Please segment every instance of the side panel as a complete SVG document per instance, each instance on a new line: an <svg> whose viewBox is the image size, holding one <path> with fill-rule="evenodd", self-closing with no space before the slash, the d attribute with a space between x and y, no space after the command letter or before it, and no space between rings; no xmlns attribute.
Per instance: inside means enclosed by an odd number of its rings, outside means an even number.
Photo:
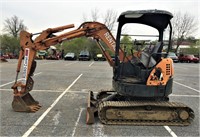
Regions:
<svg viewBox="0 0 200 137"><path fill-rule="evenodd" d="M172 76L173 78L174 71L173 64L173 60L170 58L165 58L161 60L154 68L150 74L147 81L146 85L151 86L162 85L166 85L168 81Z"/></svg>
<svg viewBox="0 0 200 137"><path fill-rule="evenodd" d="M113 87L115 91L119 93L119 94L123 96L138 97L156 98L163 97L168 97L172 92L172 88L173 78L170 78L165 86L159 85L161 86L149 86L144 84L130 83L125 82L121 81L117 81L113 80Z"/></svg>

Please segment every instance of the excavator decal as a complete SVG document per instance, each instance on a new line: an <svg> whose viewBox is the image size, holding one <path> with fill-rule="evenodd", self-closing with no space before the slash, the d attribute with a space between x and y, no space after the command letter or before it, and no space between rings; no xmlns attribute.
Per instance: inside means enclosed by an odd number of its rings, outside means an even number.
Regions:
<svg viewBox="0 0 200 137"><path fill-rule="evenodd" d="M108 41L109 43L112 47L115 52L115 48L116 44L115 41L114 41L109 33L110 32L106 32L104 35Z"/></svg>
<svg viewBox="0 0 200 137"><path fill-rule="evenodd" d="M23 75L22 79L23 77L23 82L21 83L26 84L27 78L28 67L29 57L29 52L30 52L29 48L25 48L24 62L23 67Z"/></svg>

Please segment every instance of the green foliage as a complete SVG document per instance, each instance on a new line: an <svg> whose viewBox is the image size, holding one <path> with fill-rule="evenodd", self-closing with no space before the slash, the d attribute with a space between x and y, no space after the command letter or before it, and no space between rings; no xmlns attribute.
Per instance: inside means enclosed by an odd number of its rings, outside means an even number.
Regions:
<svg viewBox="0 0 200 137"><path fill-rule="evenodd" d="M122 50L126 51L127 53L127 55L132 55L131 51L132 52L134 53L134 52L143 50L145 47L145 41L143 40L138 40L133 42L132 38L129 36L123 36L120 42Z"/></svg>
<svg viewBox="0 0 200 137"><path fill-rule="evenodd" d="M98 47L95 41L90 38L82 37L81 38L77 38L72 40L63 42L61 46L59 45L60 46L55 46L60 50L64 49L64 52L65 54L69 52L73 52L77 55L79 55L80 51L83 50L87 50L93 55L98 54L96 53L101 53L100 49Z"/></svg>
<svg viewBox="0 0 200 137"><path fill-rule="evenodd" d="M180 49L180 53L187 54L199 55L200 51L200 47L196 48L195 47L192 47L188 48L184 48Z"/></svg>
<svg viewBox="0 0 200 137"><path fill-rule="evenodd" d="M20 47L20 43L19 38L17 38L12 36L6 35L0 35L0 38L1 50L4 54L11 53L12 53L16 55L20 54L19 53Z"/></svg>
<svg viewBox="0 0 200 137"><path fill-rule="evenodd" d="M133 47L132 40L133 39L129 36L123 36L120 42L121 46L122 49L127 52L128 55L131 55L131 51Z"/></svg>
<svg viewBox="0 0 200 137"><path fill-rule="evenodd" d="M196 40L195 46L198 47L200 47L200 39Z"/></svg>
<svg viewBox="0 0 200 137"><path fill-rule="evenodd" d="M192 46L191 44L189 48L180 48L180 53L184 54L188 54L199 55L200 53L200 40L198 39L193 39L192 42Z"/></svg>
<svg viewBox="0 0 200 137"><path fill-rule="evenodd" d="M132 40L130 36L123 36L121 40L121 43L124 44L128 44L132 43Z"/></svg>

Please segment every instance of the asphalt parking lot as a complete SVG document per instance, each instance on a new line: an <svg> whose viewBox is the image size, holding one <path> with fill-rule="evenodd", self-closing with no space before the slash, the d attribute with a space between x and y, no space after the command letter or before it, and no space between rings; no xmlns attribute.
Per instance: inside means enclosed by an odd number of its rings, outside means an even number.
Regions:
<svg viewBox="0 0 200 137"><path fill-rule="evenodd" d="M125 126L103 125L96 118L96 123L92 125L85 125L86 120L87 92L90 88L94 93L102 89L112 89L111 79L112 81L112 69L106 61L102 62L84 61L70 61L38 60L37 63L37 67L33 78L35 82L33 91L31 91L31 95L37 100L39 101L42 107L37 113L24 113L14 112L11 107L11 105L13 94L11 87L14 81L16 73L15 72L18 61L13 59L6 63L1 63L0 66L0 96L1 100L0 115L0 136L76 136L103 136L101 137L110 136L170 136L174 137L179 136L184 136L189 137L200 136L199 131L199 74L199 64L191 63L174 63L175 70L175 74L173 88L173 93L170 97L170 101L181 102L191 107L195 113L195 118L193 123L189 126L184 127L170 126Z"/></svg>

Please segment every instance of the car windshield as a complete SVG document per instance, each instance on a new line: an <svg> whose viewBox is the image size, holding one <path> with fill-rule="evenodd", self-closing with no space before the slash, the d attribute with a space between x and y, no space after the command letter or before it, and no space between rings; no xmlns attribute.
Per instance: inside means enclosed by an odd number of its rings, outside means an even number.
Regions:
<svg viewBox="0 0 200 137"><path fill-rule="evenodd" d="M74 55L74 53L67 53L67 55Z"/></svg>
<svg viewBox="0 0 200 137"><path fill-rule="evenodd" d="M172 52L170 52L169 51L168 56L176 56L176 54Z"/></svg>
<svg viewBox="0 0 200 137"><path fill-rule="evenodd" d="M81 50L80 55L89 55L89 52L87 51L82 51Z"/></svg>

